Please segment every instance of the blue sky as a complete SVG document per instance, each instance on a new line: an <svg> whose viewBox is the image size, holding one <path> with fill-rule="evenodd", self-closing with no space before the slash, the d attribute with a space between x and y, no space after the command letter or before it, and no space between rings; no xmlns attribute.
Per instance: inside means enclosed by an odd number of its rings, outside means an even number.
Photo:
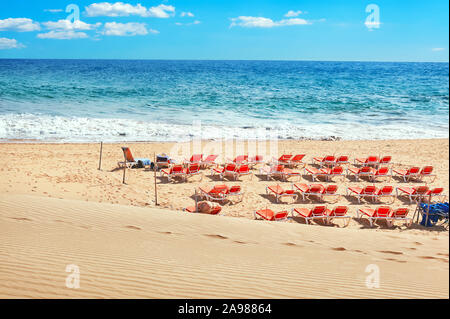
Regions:
<svg viewBox="0 0 450 319"><path fill-rule="evenodd" d="M0 58L153 59L228 59L374 61L448 61L449 37L448 0L411 1L373 0L369 1L347 0L320 1L306 0L267 1L259 0L196 1L178 0L108 2L101 0L58 1L52 0L17 0L0 2ZM69 4L76 4L80 10L80 21L65 21L69 14L64 11ZM366 12L368 4L376 4L379 9L379 20L375 19L374 11ZM369 15L372 19L372 24L366 24Z"/></svg>

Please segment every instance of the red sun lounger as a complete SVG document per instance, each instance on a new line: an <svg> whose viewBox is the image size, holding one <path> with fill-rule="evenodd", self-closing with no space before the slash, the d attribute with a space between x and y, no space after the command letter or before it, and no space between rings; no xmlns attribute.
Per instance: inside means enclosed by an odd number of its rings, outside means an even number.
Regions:
<svg viewBox="0 0 450 319"><path fill-rule="evenodd" d="M263 164L264 163L264 159L262 155L256 155L252 157L251 157L248 162L248 164L252 167L259 164Z"/></svg>
<svg viewBox="0 0 450 319"><path fill-rule="evenodd" d="M362 177L368 177L370 181L372 178L373 172L373 168L366 166L360 167L362 168L351 167L347 169L347 174L349 175L353 174L354 178L355 176L355 181L360 181L358 180Z"/></svg>
<svg viewBox="0 0 450 319"><path fill-rule="evenodd" d="M372 200L374 199L374 195L377 190L376 186L371 185L367 185L369 186L361 187L348 187L347 190L347 196L351 195L356 197L358 201L358 203L360 203L362 198L369 198Z"/></svg>
<svg viewBox="0 0 450 319"><path fill-rule="evenodd" d="M326 211L327 219L327 224L329 224L335 219L343 219L344 221L344 227L348 226L349 223L352 217L347 215L348 210L348 206L336 206L331 210L327 209Z"/></svg>
<svg viewBox="0 0 450 319"><path fill-rule="evenodd" d="M427 192L426 197L440 197L440 201L444 201L445 197L444 193L443 195L444 188L438 187L436 188L431 189Z"/></svg>
<svg viewBox="0 0 450 319"><path fill-rule="evenodd" d="M366 158L356 158L355 160L355 164L359 164L363 166L378 166L380 161L380 158L377 156L369 156Z"/></svg>
<svg viewBox="0 0 450 319"><path fill-rule="evenodd" d="M403 178L404 182L407 182L411 180L412 179L419 179L420 177L420 168L418 167L412 167L406 170L400 169L393 169L392 172L399 176Z"/></svg>
<svg viewBox="0 0 450 319"><path fill-rule="evenodd" d="M201 167L208 168L218 165L215 162L215 161L218 157L218 155L208 155L205 159L200 162L201 166Z"/></svg>
<svg viewBox="0 0 450 319"><path fill-rule="evenodd" d="M294 156L289 160L289 162L288 166L291 167L298 167L299 165L303 166L306 164L303 161L303 160L306 155L304 154L298 154Z"/></svg>
<svg viewBox="0 0 450 319"><path fill-rule="evenodd" d="M390 186L384 186L380 188L378 189L376 189L372 196L374 201L379 201L383 198L387 198L390 199L389 204L393 203L395 200L394 187Z"/></svg>
<svg viewBox="0 0 450 319"><path fill-rule="evenodd" d="M326 206L316 206L311 209L305 208L293 208L291 212L292 216L294 216L294 213L305 220L306 224L309 224L311 220L319 219L325 222L327 221L326 208Z"/></svg>
<svg viewBox="0 0 450 319"><path fill-rule="evenodd" d="M390 214L392 210L390 207L386 206L380 206L375 209L367 208L362 208L357 211L357 218L361 219L363 217L368 218L371 227L373 225L374 220L375 222L379 220L386 220L389 226L389 214Z"/></svg>
<svg viewBox="0 0 450 319"><path fill-rule="evenodd" d="M434 173L433 175L433 170L434 170L433 166L425 166L420 170L418 179L421 181L423 181L425 177L431 177L431 180L428 182L432 183L434 182L437 176Z"/></svg>
<svg viewBox="0 0 450 319"><path fill-rule="evenodd" d="M389 166L390 165L392 160L392 156L385 156L381 157L377 166L381 166L381 165L385 166Z"/></svg>
<svg viewBox="0 0 450 319"><path fill-rule="evenodd" d="M341 195L339 194L338 193L338 186L334 184L330 184L330 185L325 186L324 190L322 194L322 199L323 201L324 197L336 197L334 202L338 201Z"/></svg>
<svg viewBox="0 0 450 319"><path fill-rule="evenodd" d="M193 154L189 160L185 159L185 161L183 161L187 164L200 164L202 162L203 158L203 154L194 154L194 156Z"/></svg>
<svg viewBox="0 0 450 319"><path fill-rule="evenodd" d="M188 167L184 169L185 174L185 178L186 180L191 177L193 176L200 175L200 181L202 180L203 176L202 172L200 170L200 165L197 163L193 163L195 164L189 164L189 166Z"/></svg>
<svg viewBox="0 0 450 319"><path fill-rule="evenodd" d="M288 213L287 211L283 211L276 213L269 209L262 209L264 210L259 210L254 212L254 218L257 219L261 218L268 221L278 221L282 220L286 221L288 217Z"/></svg>
<svg viewBox="0 0 450 319"><path fill-rule="evenodd" d="M214 201L225 201L227 196L226 195L228 191L228 186L227 186L223 184L221 185L216 185L212 187L199 187L199 189L198 196L207 200Z"/></svg>
<svg viewBox="0 0 450 319"><path fill-rule="evenodd" d="M333 155L328 155L324 157L314 157L313 160L312 164L319 164L320 167L324 166L334 166L336 162L336 157Z"/></svg>
<svg viewBox="0 0 450 319"><path fill-rule="evenodd" d="M411 203L414 201L418 201L425 198L427 195L429 191L429 187L425 185L424 186L406 187L397 187L396 192L398 197L403 195L403 196L407 195Z"/></svg>
<svg viewBox="0 0 450 319"><path fill-rule="evenodd" d="M341 166L342 165L346 165L350 164L349 157L345 155L340 155L342 156L338 156L336 160L335 165Z"/></svg>
<svg viewBox="0 0 450 319"><path fill-rule="evenodd" d="M316 181L317 178L322 176L326 176L326 172L325 174L321 169L318 169L314 167L310 166L306 166L304 169L306 175L307 172L310 176L311 175L313 181Z"/></svg>
<svg viewBox="0 0 450 319"><path fill-rule="evenodd" d="M390 181L392 177L392 176L388 167L381 167L377 169L373 168L372 170L372 174L370 176L369 174L369 179L374 182L375 182L380 178L386 178Z"/></svg>
<svg viewBox="0 0 450 319"><path fill-rule="evenodd" d="M407 227L409 227L412 223L412 218L408 217L409 209L407 208L396 208L391 214L388 219L390 225L388 226L393 226L395 221L403 221L405 222Z"/></svg>
<svg viewBox="0 0 450 319"><path fill-rule="evenodd" d="M232 196L242 196L243 192L241 191L241 187L237 185L229 187L226 185L222 184L220 185L215 185L212 187L200 187L199 189L198 196L206 199L212 201L219 201L223 202L227 200Z"/></svg>
<svg viewBox="0 0 450 319"><path fill-rule="evenodd" d="M277 159L274 158L273 160L275 164L285 165L289 165L290 163L290 161L293 155L289 154L283 154Z"/></svg>
<svg viewBox="0 0 450 319"><path fill-rule="evenodd" d="M227 160L230 162L234 163L238 165L242 164L246 164L248 161L248 155L238 155L240 156L236 156L233 160Z"/></svg>
<svg viewBox="0 0 450 319"><path fill-rule="evenodd" d="M296 201L298 197L294 190L284 190L281 186L277 185L275 186L270 186L266 187L266 194L269 195L274 195L276 199L276 202L279 202L279 199L283 197L289 197L293 198L293 201Z"/></svg>
<svg viewBox="0 0 450 319"><path fill-rule="evenodd" d="M211 175L219 174L219 175L222 180L224 177L230 177L235 180L238 180L238 178L245 175L249 175L252 176L252 173L249 168L246 164L238 166L233 163L229 163L231 164L226 164L224 168L217 167L219 168L213 168L211 171Z"/></svg>
<svg viewBox="0 0 450 319"><path fill-rule="evenodd" d="M323 168L319 170L326 179L326 181L330 181L333 177L337 176L341 176L344 178L346 174L344 172L344 168L341 166L334 166L336 167L328 168Z"/></svg>
<svg viewBox="0 0 450 319"><path fill-rule="evenodd" d="M184 180L186 180L186 172L182 165L175 165L167 169L165 169L161 170L161 176L166 176L169 182L179 177Z"/></svg>

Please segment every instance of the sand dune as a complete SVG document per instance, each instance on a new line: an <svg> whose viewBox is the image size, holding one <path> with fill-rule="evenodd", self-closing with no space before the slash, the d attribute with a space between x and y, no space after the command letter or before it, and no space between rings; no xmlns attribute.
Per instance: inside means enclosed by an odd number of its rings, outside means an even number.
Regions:
<svg viewBox="0 0 450 319"><path fill-rule="evenodd" d="M39 196L0 194L0 297L5 298L199 298L449 298L448 234L436 232L385 231L316 227L292 223L254 221L249 219L191 214L174 211L74 200L47 198ZM80 270L80 289L66 289L65 280L68 275L65 271L68 264L76 264ZM376 264L380 271L380 288L366 288L366 266Z"/></svg>

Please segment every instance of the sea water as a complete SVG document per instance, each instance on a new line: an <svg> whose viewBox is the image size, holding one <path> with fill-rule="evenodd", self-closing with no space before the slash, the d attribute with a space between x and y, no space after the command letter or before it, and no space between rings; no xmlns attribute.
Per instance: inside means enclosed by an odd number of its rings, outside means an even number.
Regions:
<svg viewBox="0 0 450 319"><path fill-rule="evenodd" d="M199 61L137 60L16 60L0 59L0 139L58 142L131 141L184 141L195 137L193 123L203 139L236 138L240 139L259 138L264 134L281 139L313 139L340 138L344 139L441 138L449 136L449 63L318 62L308 61Z"/></svg>

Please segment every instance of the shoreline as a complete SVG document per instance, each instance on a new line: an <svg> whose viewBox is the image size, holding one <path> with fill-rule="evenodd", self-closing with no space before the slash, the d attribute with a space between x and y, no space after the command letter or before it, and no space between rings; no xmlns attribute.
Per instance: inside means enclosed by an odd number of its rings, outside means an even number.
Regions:
<svg viewBox="0 0 450 319"><path fill-rule="evenodd" d="M83 145L100 144L101 142L104 144L122 144L126 143L133 144L164 144L187 143L192 143L193 141L208 142L215 142L213 143L232 141L245 142L249 141L266 142L276 141L285 142L301 142L305 141L316 142L335 142L339 141L346 142L361 142L376 141L380 142L387 141L409 141L420 140L418 141L448 140L450 137L433 137L416 139L418 138L407 138L367 139L345 139L338 137L335 139L331 139L335 137L330 137L330 139L324 138L323 139L317 138L289 139L239 139L235 138L218 140L220 139L200 139L198 140L194 139L183 141L157 141L153 140L143 141L136 141L132 140L122 141L76 141L72 142L64 141L36 140L38 139L0 139L0 144L26 144L30 145L43 144L79 145Z"/></svg>

